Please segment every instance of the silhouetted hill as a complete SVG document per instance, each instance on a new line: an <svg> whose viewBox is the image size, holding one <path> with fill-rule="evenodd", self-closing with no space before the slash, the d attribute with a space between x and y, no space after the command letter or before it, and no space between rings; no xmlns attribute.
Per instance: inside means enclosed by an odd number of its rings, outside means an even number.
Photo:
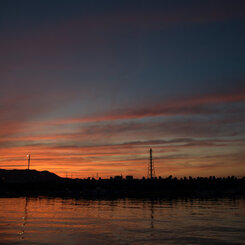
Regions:
<svg viewBox="0 0 245 245"><path fill-rule="evenodd" d="M17 183L15 184L22 183L33 183L52 182L56 182L60 180L61 178L55 174L48 171L27 170L19 170L13 169L15 170L10 170L0 169L0 183Z"/></svg>

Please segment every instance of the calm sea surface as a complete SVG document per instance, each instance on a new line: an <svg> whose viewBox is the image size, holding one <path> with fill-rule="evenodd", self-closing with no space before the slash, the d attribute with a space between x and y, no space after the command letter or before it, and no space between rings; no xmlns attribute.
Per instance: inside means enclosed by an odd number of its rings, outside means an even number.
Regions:
<svg viewBox="0 0 245 245"><path fill-rule="evenodd" d="M195 199L179 200L163 200L159 201L126 199L110 201L106 200L83 200L52 198L0 198L0 244L65 244L69 245L80 244L197 244L245 244L245 199L232 199L204 200Z"/></svg>

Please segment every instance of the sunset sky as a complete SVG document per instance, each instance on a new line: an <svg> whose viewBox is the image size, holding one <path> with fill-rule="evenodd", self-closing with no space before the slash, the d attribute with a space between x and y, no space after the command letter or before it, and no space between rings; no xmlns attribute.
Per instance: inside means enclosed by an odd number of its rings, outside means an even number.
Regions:
<svg viewBox="0 0 245 245"><path fill-rule="evenodd" d="M27 169L27 153L31 154L31 169L51 171L63 177L67 175L80 178L97 176L105 178L116 175L133 175L140 178L147 175L149 148L152 146L156 176L223 176L234 175L238 177L245 176L245 0L165 1L149 1L57 0L1 0L0 8L0 168L9 169Z"/></svg>

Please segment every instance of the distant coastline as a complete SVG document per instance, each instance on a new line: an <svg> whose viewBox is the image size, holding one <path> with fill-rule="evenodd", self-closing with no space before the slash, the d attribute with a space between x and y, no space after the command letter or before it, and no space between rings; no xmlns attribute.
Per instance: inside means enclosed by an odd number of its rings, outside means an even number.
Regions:
<svg viewBox="0 0 245 245"><path fill-rule="evenodd" d="M166 178L138 179L129 178L125 179L119 176L115 178L105 179L93 179L95 178L79 179L62 178L48 171L26 170L8 170L0 169L0 197L33 196L67 197L84 198L122 198L126 197L133 198L170 198L189 197L198 198L241 197L245 197L245 177L241 178L237 178L233 176L224 178L218 178L214 176L206 178L207 177L201 177L193 178L191 177L178 179L171 176Z"/></svg>

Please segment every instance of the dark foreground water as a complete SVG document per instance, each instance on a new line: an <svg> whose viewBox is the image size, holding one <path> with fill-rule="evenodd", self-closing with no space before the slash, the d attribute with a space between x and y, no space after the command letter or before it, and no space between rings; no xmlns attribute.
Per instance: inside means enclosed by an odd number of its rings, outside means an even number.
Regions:
<svg viewBox="0 0 245 245"><path fill-rule="evenodd" d="M245 200L239 199L197 200L199 199L153 201L149 200L133 200L129 199L109 201L105 200L81 200L54 198L0 198L0 244L65 244L69 245L80 244L197 244L245 244Z"/></svg>

